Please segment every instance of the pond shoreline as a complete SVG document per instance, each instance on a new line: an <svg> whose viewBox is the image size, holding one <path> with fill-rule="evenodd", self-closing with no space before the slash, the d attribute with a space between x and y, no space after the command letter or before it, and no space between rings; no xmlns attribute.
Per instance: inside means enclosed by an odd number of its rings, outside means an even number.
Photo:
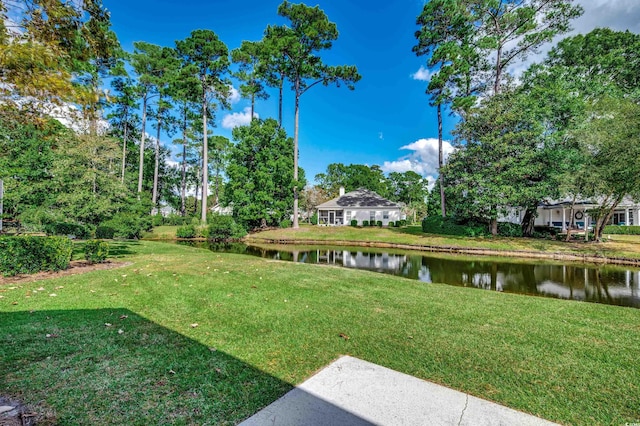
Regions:
<svg viewBox="0 0 640 426"><path fill-rule="evenodd" d="M481 248L446 246L394 243L371 241L322 240L304 239L260 238L252 236L241 241L248 243L280 244L289 245L328 245L400 249L418 251L457 254L464 254L484 256L493 256L570 261L598 264L607 264L633 266L640 266L640 259L597 256L586 254L582 255L574 253L552 253L518 250L501 250Z"/></svg>

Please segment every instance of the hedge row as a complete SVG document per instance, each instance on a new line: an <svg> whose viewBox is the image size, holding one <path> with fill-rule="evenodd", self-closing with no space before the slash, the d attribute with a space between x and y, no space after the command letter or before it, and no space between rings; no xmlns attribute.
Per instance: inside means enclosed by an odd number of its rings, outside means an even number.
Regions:
<svg viewBox="0 0 640 426"><path fill-rule="evenodd" d="M431 216L426 218L422 222L422 228L423 232L427 233L444 235L463 236L474 237L491 235L488 225L476 223L458 223L454 218L450 217L443 218L440 216ZM498 225L498 235L508 237L522 237L522 230L519 224L499 222Z"/></svg>
<svg viewBox="0 0 640 426"><path fill-rule="evenodd" d="M65 237L16 236L0 238L0 272L5 276L13 276L19 274L29 274L41 271L55 271L67 269L71 260L72 250L72 243L69 238Z"/></svg>
<svg viewBox="0 0 640 426"><path fill-rule="evenodd" d="M614 234L635 235L640 235L640 226L632 226L610 225L606 225L603 231L604 234Z"/></svg>

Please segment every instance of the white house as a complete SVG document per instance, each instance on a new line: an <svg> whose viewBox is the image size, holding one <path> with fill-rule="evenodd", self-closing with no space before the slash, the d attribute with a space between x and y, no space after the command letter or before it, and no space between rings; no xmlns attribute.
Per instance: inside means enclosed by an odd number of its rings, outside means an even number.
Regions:
<svg viewBox="0 0 640 426"><path fill-rule="evenodd" d="M331 226L339 226L350 225L352 220L358 220L358 225L362 225L363 221L374 222L381 221L383 226L388 226L390 222L395 222L406 218L402 213L399 205L384 198L376 193L363 188L350 192L345 194L344 188L340 188L340 196L317 206L318 221L318 225Z"/></svg>
<svg viewBox="0 0 640 426"><path fill-rule="evenodd" d="M590 227L595 224L595 220L589 216L589 211L597 208L600 205L592 200L581 200L574 203L569 199L544 202L538 206L535 226L551 226L565 231L572 226L579 229L584 229L585 223ZM640 203L634 202L630 197L625 197L621 203L614 210L609 225L632 226L640 226ZM525 211L521 209L511 209L510 213L503 216L498 220L513 223L521 223ZM571 215L571 207L573 203L573 222Z"/></svg>

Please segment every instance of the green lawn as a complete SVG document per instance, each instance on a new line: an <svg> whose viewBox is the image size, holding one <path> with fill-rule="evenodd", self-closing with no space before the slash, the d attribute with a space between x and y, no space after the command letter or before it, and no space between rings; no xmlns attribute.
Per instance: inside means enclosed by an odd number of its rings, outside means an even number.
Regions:
<svg viewBox="0 0 640 426"><path fill-rule="evenodd" d="M25 284L0 286L0 388L4 394L36 405L52 424L236 424L341 355L347 354L565 424L621 424L639 421L640 367L640 310L517 295L431 284L349 269L272 261L170 244L144 241L135 243L113 243L112 253L131 266Z"/></svg>

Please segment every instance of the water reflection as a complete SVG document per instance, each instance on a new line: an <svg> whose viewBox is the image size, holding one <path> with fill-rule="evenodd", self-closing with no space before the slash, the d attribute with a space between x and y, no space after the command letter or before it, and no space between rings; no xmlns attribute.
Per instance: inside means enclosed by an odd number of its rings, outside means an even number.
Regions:
<svg viewBox="0 0 640 426"><path fill-rule="evenodd" d="M326 264L390 274L418 280L428 283L432 282L491 290L610 304L640 308L640 269L611 266L568 264L516 261L507 258L496 260L483 257L467 257L417 254L412 252L384 252L373 249L334 247L301 248L293 246L249 246L242 244L208 246L212 250L247 254L274 259L306 263Z"/></svg>

